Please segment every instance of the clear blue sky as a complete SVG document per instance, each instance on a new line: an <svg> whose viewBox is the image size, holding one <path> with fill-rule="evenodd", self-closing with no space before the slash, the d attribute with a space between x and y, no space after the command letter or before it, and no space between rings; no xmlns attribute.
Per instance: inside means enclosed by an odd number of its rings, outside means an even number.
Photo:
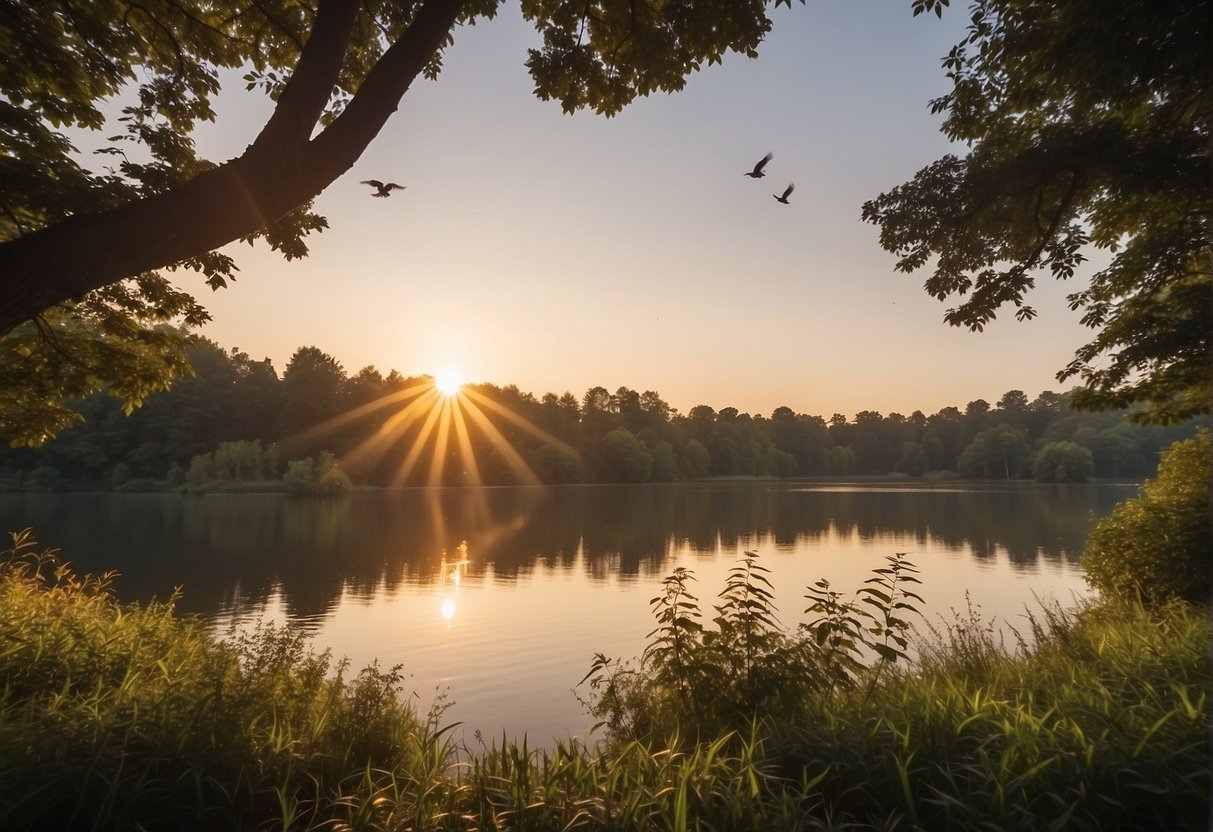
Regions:
<svg viewBox="0 0 1213 832"><path fill-rule="evenodd" d="M582 394L590 387L653 389L683 413L699 403L765 414L782 404L812 414L934 410L978 398L994 401L1007 389L1061 389L1052 376L1088 337L1063 298L1081 286L1044 280L1030 301L1041 315L1029 324L1002 318L981 335L943 325L945 307L920 288L927 274L901 275L877 242L877 228L859 222L861 203L900 183L949 149L927 102L949 88L939 61L964 30L965 8L957 5L942 19L911 16L909 0L812 0L774 11L775 28L754 61L737 56L692 76L684 92L641 99L615 118L562 114L558 103L537 100L522 62L537 38L510 3L495 20L458 30L437 82L419 80L361 161L316 200L332 228L310 240L311 256L289 264L263 248L231 247L242 269L237 283L220 293L198 292L216 319L203 333L223 345L272 359L281 372L295 347L314 344L339 359L351 374L367 364L412 375L454 366L469 380L517 385L526 391ZM198 135L202 152L217 161L237 154L254 138L269 105L235 81L220 102L218 122ZM366 178L390 179L408 186L388 199L370 199ZM742 176L768 150L776 154L762 181ZM790 180L797 184L789 206L773 201Z"/></svg>

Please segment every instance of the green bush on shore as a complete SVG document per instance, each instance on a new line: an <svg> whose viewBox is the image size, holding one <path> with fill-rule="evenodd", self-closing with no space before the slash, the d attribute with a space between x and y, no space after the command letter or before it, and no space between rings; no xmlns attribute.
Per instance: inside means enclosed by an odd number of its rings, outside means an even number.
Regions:
<svg viewBox="0 0 1213 832"><path fill-rule="evenodd" d="M1144 484L1138 497L1123 502L1093 528L1081 558L1088 582L1104 593L1121 597L1139 597L1147 606L1178 598L1201 603L1209 598L1213 548L1210 518L1210 433L1202 429L1195 438L1173 444L1163 453L1157 476Z"/></svg>
<svg viewBox="0 0 1213 832"><path fill-rule="evenodd" d="M838 677L785 685L773 701L748 682L795 666L765 662L728 668L734 707L722 712L733 726L699 731L686 712L667 709L643 742L609 736L593 745L570 739L548 750L506 740L474 750L455 745L438 725L441 712L420 719L401 698L402 669L368 668L357 674L308 648L299 632L270 626L216 640L202 619L174 615L172 600L140 606L118 604L106 577L79 578L37 547L26 531L0 557L0 824L6 830L142 829L447 830L957 828L1196 829L1208 818L1207 611L1178 602L1153 609L1123 603L1039 614L1022 643L1007 651L978 619L959 620L919 648L917 663L837 663ZM731 575L708 646L716 660L726 655L777 656L785 644L763 620L762 571L751 557ZM857 635L845 620L849 602L821 586L813 597L823 607L811 640L853 658L843 642ZM668 652L651 696L680 681ZM677 592L655 611L683 609ZM888 596L888 575L870 586Z"/></svg>
<svg viewBox="0 0 1213 832"><path fill-rule="evenodd" d="M316 458L308 458L289 462L286 472L283 476L287 494L299 497L315 497L338 496L350 493L353 487L350 478L338 467L338 463L334 455L328 452L323 452Z"/></svg>

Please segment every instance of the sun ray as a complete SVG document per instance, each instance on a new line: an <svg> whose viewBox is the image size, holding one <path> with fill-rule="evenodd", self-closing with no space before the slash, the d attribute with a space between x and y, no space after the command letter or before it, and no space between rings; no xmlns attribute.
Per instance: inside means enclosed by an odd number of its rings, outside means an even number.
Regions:
<svg viewBox="0 0 1213 832"><path fill-rule="evenodd" d="M451 423L451 411L453 399L449 396L444 396L441 400L440 413L438 419L438 432L433 453L427 485L431 488L440 487L443 483L443 473L445 468Z"/></svg>
<svg viewBox="0 0 1213 832"><path fill-rule="evenodd" d="M464 418L461 403L463 396L457 396L454 400L454 406L452 410L457 443L464 466L468 473L470 481L470 485L478 487L482 484L478 466L472 446L466 422Z"/></svg>
<svg viewBox="0 0 1213 832"><path fill-rule="evenodd" d="M463 391L465 395L482 404L487 408L498 414L533 436L564 451L580 456L579 452L573 447L540 428L524 418L479 392L469 387Z"/></svg>
<svg viewBox="0 0 1213 832"><path fill-rule="evenodd" d="M529 485L537 485L542 483L539 478L506 438L498 430L470 397L464 399L464 403L468 410L468 414L473 422L502 454L507 463L524 482Z"/></svg>
<svg viewBox="0 0 1213 832"><path fill-rule="evenodd" d="M280 446L287 449L295 445L301 445L335 430L373 412L425 393L430 386L425 383L418 383L388 394L373 401L350 410L298 432L280 441Z"/></svg>
<svg viewBox="0 0 1213 832"><path fill-rule="evenodd" d="M351 463L357 462L379 452L385 447L396 441L415 421L427 412L424 408L429 402L431 410L437 395L433 389L423 390L423 395L416 399L406 407L394 414L369 437L344 456L343 461Z"/></svg>
<svg viewBox="0 0 1213 832"><path fill-rule="evenodd" d="M424 449L428 439L436 424L441 408L435 403L429 410L420 432L398 470L391 483L393 487L403 486Z"/></svg>
<svg viewBox="0 0 1213 832"><path fill-rule="evenodd" d="M480 486L485 482L475 452L479 440L472 438L473 426L502 457L508 467L523 484L538 484L542 482L522 455L493 421L501 418L533 437L571 454L579 454L576 449L479 391L462 386L454 372L444 371L439 377L412 384L311 427L287 439L284 446L315 439L392 405L404 405L372 429L370 434L343 455L341 463L348 466L361 465L372 459L380 459L422 422L403 452L404 456L388 484L392 487L405 486L429 449L429 466L423 482L429 489L445 485L451 457L457 454L461 469L457 478L461 484ZM434 448L427 448L432 438Z"/></svg>

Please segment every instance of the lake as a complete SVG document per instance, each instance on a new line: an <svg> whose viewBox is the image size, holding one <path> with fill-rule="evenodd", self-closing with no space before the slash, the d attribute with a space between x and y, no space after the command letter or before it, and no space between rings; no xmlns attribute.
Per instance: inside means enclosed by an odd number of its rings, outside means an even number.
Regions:
<svg viewBox="0 0 1213 832"><path fill-rule="evenodd" d="M80 572L117 571L116 590L122 600L164 599L180 586L179 611L204 615L220 631L262 618L306 627L317 646L349 658L354 666L402 664L423 713L440 691L453 703L443 721L461 721L469 741L477 729L488 738L527 734L533 745L587 731L590 722L573 691L597 652L626 659L640 654L653 623L648 606L666 575L679 565L693 569L702 610L708 611L734 561L749 549L771 570L782 623L790 628L804 620L804 588L823 577L849 595L891 553L904 552L920 568L926 618L934 623L971 603L1002 626L1014 626L1038 596L1068 604L1088 592L1077 561L1091 524L1137 491L1137 484L1040 485L1033 483L846 483L751 481L654 485L368 491L333 500L295 500L271 495L0 494L0 531L33 527L40 542L53 547Z"/></svg>

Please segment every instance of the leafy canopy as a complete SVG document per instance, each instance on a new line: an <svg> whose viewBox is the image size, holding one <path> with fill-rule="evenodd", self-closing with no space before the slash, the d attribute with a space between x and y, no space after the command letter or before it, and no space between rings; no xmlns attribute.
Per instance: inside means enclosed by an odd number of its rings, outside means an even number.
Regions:
<svg viewBox="0 0 1213 832"><path fill-rule="evenodd" d="M494 16L500 0L260 0L251 4L234 0L62 0L50 6L33 0L0 0L0 264L0 436L18 444L38 444L78 419L69 402L104 388L132 407L188 370L183 357L190 330L209 319L202 306L164 279L162 269L194 271L213 290L236 278L236 261L217 249L235 240L263 241L289 259L307 255L306 235L328 227L310 208L312 199L351 167L385 123L417 75L435 78L456 27ZM544 37L526 59L539 98L559 100L566 111L588 108L610 116L639 95L681 89L688 74L735 51L752 57L771 25L767 10L792 0L695 0L650 4L619 0L522 0L522 13ZM277 106L260 134L242 156L219 164L197 155L192 133L199 122L212 121L222 70L243 70L247 91L271 96ZM83 158L69 136L79 129L108 135L96 161ZM115 101L122 105L117 127L105 115Z"/></svg>
<svg viewBox="0 0 1213 832"><path fill-rule="evenodd" d="M1025 297L1041 274L1064 280L1076 275L1093 247L1110 258L1068 302L1097 334L1057 376L1082 380L1073 402L1083 408L1111 408L1144 401L1141 419L1172 423L1209 410L1213 359L1213 239L1211 235L1210 118L1213 107L1213 5L1207 0L1161 3L1150 0L978 0L971 5L969 32L943 61L953 90L932 102L933 111L945 114L942 131L968 151L948 155L918 172L912 180L864 204L863 218L880 226L881 246L898 255L899 271L931 270L924 288L937 299L960 299L945 315L947 323L980 331L1009 303L1021 321L1037 315ZM947 0L920 0L914 11L939 11Z"/></svg>

